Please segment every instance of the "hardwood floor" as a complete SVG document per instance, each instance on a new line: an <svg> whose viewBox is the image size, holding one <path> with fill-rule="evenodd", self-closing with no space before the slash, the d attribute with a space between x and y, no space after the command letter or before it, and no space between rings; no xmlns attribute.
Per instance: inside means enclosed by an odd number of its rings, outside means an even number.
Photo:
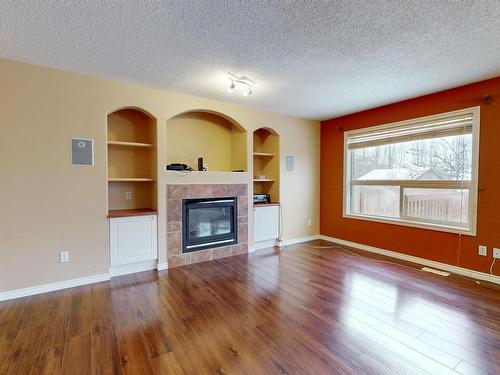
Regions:
<svg viewBox="0 0 500 375"><path fill-rule="evenodd" d="M377 262L333 249L320 249L307 246L326 246L330 243L315 241L308 244L290 246L281 254L273 249L184 267L158 273L148 272L117 278L108 282L0 303L0 374L241 374L500 374L500 287L454 276L445 278L398 265ZM373 259L385 258L358 252Z"/></svg>

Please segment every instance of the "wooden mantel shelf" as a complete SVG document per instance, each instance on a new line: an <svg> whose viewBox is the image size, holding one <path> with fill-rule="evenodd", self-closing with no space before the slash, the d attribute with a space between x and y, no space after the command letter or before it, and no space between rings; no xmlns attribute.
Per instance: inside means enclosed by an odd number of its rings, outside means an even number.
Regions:
<svg viewBox="0 0 500 375"><path fill-rule="evenodd" d="M254 203L253 206L256 207L263 207L274 206L278 206L280 205L279 202L271 202L269 203Z"/></svg>
<svg viewBox="0 0 500 375"><path fill-rule="evenodd" d="M128 209L112 210L108 211L107 219L108 218L117 218L124 217L139 216L152 215L156 215L158 214L157 210L149 209L150 208L145 208L143 209Z"/></svg>
<svg viewBox="0 0 500 375"><path fill-rule="evenodd" d="M108 182L150 182L155 180L151 178L132 178L126 177L122 178L112 177L113 178L108 178Z"/></svg>

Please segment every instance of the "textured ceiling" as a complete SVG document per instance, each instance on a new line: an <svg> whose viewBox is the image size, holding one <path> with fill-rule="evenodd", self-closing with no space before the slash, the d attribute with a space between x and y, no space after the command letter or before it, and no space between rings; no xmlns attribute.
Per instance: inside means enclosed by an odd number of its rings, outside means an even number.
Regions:
<svg viewBox="0 0 500 375"><path fill-rule="evenodd" d="M0 57L66 70L117 79L159 88L238 103L271 111L313 119L325 119L500 75L500 1L440 1L434 0L412 1L229 1L225 0L171 1L69 1L23 1L1 0L0 5ZM227 91L225 75L227 71L251 77L257 84L254 95L247 98Z"/></svg>

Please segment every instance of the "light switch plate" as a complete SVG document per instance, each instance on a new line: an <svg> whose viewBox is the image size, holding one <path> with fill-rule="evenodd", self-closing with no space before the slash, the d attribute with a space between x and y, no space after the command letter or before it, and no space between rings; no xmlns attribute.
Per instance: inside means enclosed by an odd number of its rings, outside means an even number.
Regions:
<svg viewBox="0 0 500 375"><path fill-rule="evenodd" d="M60 263L68 263L69 261L69 252L67 251L61 251L60 254Z"/></svg>
<svg viewBox="0 0 500 375"><path fill-rule="evenodd" d="M478 254L481 256L487 256L487 246L479 246L478 249Z"/></svg>

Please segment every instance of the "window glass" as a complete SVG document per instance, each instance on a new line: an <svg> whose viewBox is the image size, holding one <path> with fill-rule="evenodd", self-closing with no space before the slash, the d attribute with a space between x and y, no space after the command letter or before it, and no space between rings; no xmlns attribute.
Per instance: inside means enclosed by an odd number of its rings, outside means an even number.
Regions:
<svg viewBox="0 0 500 375"><path fill-rule="evenodd" d="M433 189L411 188L404 188L404 216L412 218L423 219L431 221L455 223L463 225L467 225L468 221L469 193L468 189Z"/></svg>
<svg viewBox="0 0 500 375"><path fill-rule="evenodd" d="M399 217L399 204L400 196L399 192L400 188L397 186L369 186L357 185L353 187L354 192L352 196L353 198L352 207L353 213L364 215L391 217Z"/></svg>
<svg viewBox="0 0 500 375"><path fill-rule="evenodd" d="M468 109L451 113L347 132L345 136L345 169L344 210L346 215L371 220L397 222L420 227L439 228L467 234L475 234L478 143L475 138L479 136L479 108Z"/></svg>

